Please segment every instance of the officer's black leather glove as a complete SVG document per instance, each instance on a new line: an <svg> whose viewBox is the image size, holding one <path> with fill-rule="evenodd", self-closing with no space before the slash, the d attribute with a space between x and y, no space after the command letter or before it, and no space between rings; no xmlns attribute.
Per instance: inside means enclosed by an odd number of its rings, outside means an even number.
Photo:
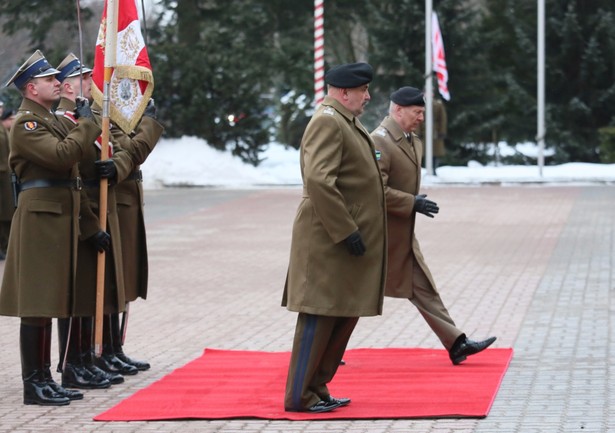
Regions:
<svg viewBox="0 0 615 433"><path fill-rule="evenodd" d="M359 231L356 231L347 237L344 241L351 255L360 256L364 255L366 249Z"/></svg>
<svg viewBox="0 0 615 433"><path fill-rule="evenodd" d="M86 240L91 243L97 250L99 252L103 252L103 251L108 253L110 250L111 236L106 232L101 230L96 233Z"/></svg>
<svg viewBox="0 0 615 433"><path fill-rule="evenodd" d="M99 160L95 161L96 168L99 178L106 178L112 180L116 178L117 174L117 169L112 159L108 159L106 160Z"/></svg>
<svg viewBox="0 0 615 433"><path fill-rule="evenodd" d="M89 105L89 101L85 98L81 97L76 97L76 103L75 116L77 119L82 118L88 118L94 120L94 116Z"/></svg>
<svg viewBox="0 0 615 433"><path fill-rule="evenodd" d="M426 194L420 194L415 197L414 211L421 213L431 218L435 217L433 214L437 214L439 212L439 208L437 204L433 201L426 199Z"/></svg>
<svg viewBox="0 0 615 433"><path fill-rule="evenodd" d="M154 99L152 98L151 97L144 111L143 116L146 116L155 119L157 119L156 112L157 114L157 110L154 103Z"/></svg>

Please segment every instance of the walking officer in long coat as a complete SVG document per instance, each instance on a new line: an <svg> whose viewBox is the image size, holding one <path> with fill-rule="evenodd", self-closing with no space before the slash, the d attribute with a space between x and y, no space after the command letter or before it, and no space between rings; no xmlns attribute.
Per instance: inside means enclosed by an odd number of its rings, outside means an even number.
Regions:
<svg viewBox="0 0 615 433"><path fill-rule="evenodd" d="M414 232L416 215L420 213L432 218L440 210L436 203L426 198L426 194L420 194L422 143L414 132L424 120L424 94L417 89L412 87L402 87L391 94L389 114L372 133L377 152L377 156L384 182L387 207L388 253L388 269L385 296L409 299L416 307L447 350L452 363L456 366L468 357L485 349L495 341L495 336L482 341L472 341L455 325L436 288L434 280L421 252L419 244Z"/></svg>
<svg viewBox="0 0 615 433"><path fill-rule="evenodd" d="M301 143L300 160L303 182L303 196L294 221L288 272L283 301L288 310L298 312L284 402L286 411L325 412L350 404L350 398L332 398L327 386L334 376L359 317L382 314L384 283L386 272L386 223L384 190L372 140L358 118L370 98L368 88L373 76L372 67L364 62L337 66L328 71L325 77L329 92L307 126Z"/></svg>
<svg viewBox="0 0 615 433"><path fill-rule="evenodd" d="M21 317L20 345L25 404L50 405L64 405L75 399L84 398L78 391L66 390L53 381L50 369L51 318L66 318L72 315L73 301L76 295L76 265L81 184L77 163L92 154L91 143L100 135L101 130L86 101L82 100L75 106L76 126L69 132L58 121L50 109L59 100L60 84L56 77L59 71L52 67L38 49L18 70L6 85L14 84L24 96L10 135L11 148L9 163L18 180L18 201L11 228L7 257L0 295L0 314Z"/></svg>

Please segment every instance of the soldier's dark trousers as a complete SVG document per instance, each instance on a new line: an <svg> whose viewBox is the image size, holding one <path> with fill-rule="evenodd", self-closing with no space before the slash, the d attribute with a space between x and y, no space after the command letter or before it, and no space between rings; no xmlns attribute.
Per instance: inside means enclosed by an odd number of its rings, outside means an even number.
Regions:
<svg viewBox="0 0 615 433"><path fill-rule="evenodd" d="M330 396L327 385L333 378L339 366L351 335L358 321L358 317L333 317L299 313L296 326L286 386L284 405L286 410L293 411L304 411Z"/></svg>
<svg viewBox="0 0 615 433"><path fill-rule="evenodd" d="M41 318L22 318L20 328L20 344L22 377L24 388L24 404L53 406L66 405L70 403L70 398L55 390L53 385L57 386L51 377L50 366L50 355L46 351L50 352L51 332L51 319Z"/></svg>

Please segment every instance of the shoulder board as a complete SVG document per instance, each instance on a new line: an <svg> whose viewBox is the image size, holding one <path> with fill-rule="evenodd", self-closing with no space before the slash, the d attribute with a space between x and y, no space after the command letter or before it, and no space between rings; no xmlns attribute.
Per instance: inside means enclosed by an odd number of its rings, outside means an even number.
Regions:
<svg viewBox="0 0 615 433"><path fill-rule="evenodd" d="M72 111L64 110L56 110L56 115L62 117L63 117L69 120L73 123L76 124L78 123L74 113Z"/></svg>
<svg viewBox="0 0 615 433"><path fill-rule="evenodd" d="M330 107L327 107L323 110L323 114L331 115L335 115L335 111L334 109Z"/></svg>
<svg viewBox="0 0 615 433"><path fill-rule="evenodd" d="M387 130L384 128L380 127L375 130L377 131L374 131L374 134L382 137L386 137L387 135Z"/></svg>

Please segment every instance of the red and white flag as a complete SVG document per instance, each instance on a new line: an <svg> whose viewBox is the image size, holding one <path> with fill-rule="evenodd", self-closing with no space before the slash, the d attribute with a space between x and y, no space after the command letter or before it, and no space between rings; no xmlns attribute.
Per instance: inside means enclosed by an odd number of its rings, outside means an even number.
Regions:
<svg viewBox="0 0 615 433"><path fill-rule="evenodd" d="M437 76L439 93L446 101L450 100L450 95L447 84L448 80L448 74L442 37L436 12L432 12L432 67Z"/></svg>
<svg viewBox="0 0 615 433"><path fill-rule="evenodd" d="M135 0L118 0L117 34L116 47L107 47L106 40L107 16L107 0L105 3L95 49L95 57L92 77L93 81L92 96L97 103L102 106L103 102L105 55L105 50L115 48L116 64L112 66L113 70L111 77L109 89L109 98L110 102L109 115L110 119L126 133L130 133L140 120L154 89L154 78L146 46L142 34Z"/></svg>

